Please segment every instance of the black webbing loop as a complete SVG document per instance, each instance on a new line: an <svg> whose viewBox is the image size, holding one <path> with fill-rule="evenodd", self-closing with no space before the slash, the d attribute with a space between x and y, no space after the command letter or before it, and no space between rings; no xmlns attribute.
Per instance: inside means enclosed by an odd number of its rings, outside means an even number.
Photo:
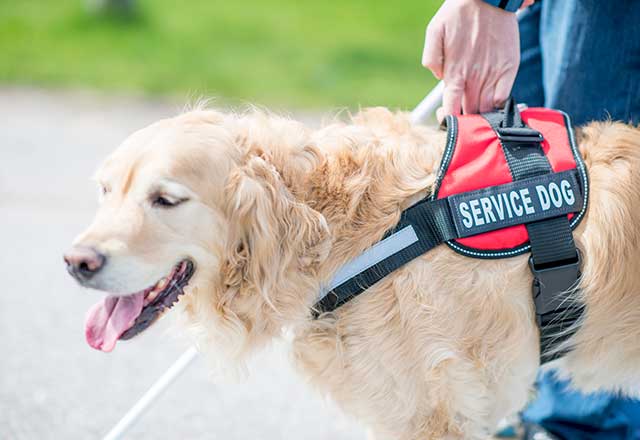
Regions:
<svg viewBox="0 0 640 440"><path fill-rule="evenodd" d="M524 128L525 126L522 121L521 116L517 107L517 103L511 96L506 102L504 108L502 112L502 119L500 123L500 127L511 128Z"/></svg>
<svg viewBox="0 0 640 440"><path fill-rule="evenodd" d="M566 294L574 288L580 275L580 259L574 242L569 220L564 216L552 218L526 224L531 247L530 265L534 276L533 292L537 318L541 336L541 359L543 363L558 357L561 353L553 351L553 347L573 334L567 331L580 315L576 311L581 308ZM498 135L514 181L554 172L540 144L543 139L540 133L526 126L523 122L514 99L510 97L503 110L483 115Z"/></svg>
<svg viewBox="0 0 640 440"><path fill-rule="evenodd" d="M314 305L314 316L334 310L358 295L391 273L407 263L446 241L456 238L457 234L451 215L447 199L432 200L424 199L403 212L399 224L385 234L386 238L408 227L412 228L419 240L379 262L334 288Z"/></svg>

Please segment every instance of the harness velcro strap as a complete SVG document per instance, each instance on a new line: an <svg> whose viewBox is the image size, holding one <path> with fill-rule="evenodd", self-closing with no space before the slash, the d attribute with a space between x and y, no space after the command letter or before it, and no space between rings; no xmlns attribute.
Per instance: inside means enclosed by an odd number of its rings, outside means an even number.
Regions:
<svg viewBox="0 0 640 440"><path fill-rule="evenodd" d="M570 213L580 211L583 203L579 183L579 179L576 170L568 170L564 172L535 176L505 184L457 194L447 197L452 211L452 215L458 234L458 239L519 224L536 222L554 217L565 216Z"/></svg>

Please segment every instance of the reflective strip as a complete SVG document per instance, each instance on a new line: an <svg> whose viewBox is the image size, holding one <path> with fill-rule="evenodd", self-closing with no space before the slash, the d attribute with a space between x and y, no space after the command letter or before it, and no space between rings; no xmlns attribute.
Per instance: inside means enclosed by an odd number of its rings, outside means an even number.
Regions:
<svg viewBox="0 0 640 440"><path fill-rule="evenodd" d="M321 299L329 292L340 285L396 253L418 241L418 238L413 227L409 225L399 231L394 233L381 241L377 243L357 257L347 263L337 271L329 285L322 289L320 297Z"/></svg>

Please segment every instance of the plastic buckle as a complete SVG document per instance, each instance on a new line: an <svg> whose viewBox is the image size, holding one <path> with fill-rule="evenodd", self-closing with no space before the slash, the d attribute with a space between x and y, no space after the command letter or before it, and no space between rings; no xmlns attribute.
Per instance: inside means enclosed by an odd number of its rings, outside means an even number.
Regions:
<svg viewBox="0 0 640 440"><path fill-rule="evenodd" d="M516 142L523 143L532 142L539 143L543 141L544 139L541 133L537 131L527 127L498 127L497 132L498 137L501 141L508 142Z"/></svg>
<svg viewBox="0 0 640 440"><path fill-rule="evenodd" d="M572 291L581 275L581 267L582 259L580 251L576 249L577 256L575 261L563 264L557 266L547 267L539 269L535 267L532 257L529 258L529 265L534 277L533 286L533 298L536 310L537 317L539 325L541 316L559 309L569 307L572 303L571 298L567 298L572 294Z"/></svg>

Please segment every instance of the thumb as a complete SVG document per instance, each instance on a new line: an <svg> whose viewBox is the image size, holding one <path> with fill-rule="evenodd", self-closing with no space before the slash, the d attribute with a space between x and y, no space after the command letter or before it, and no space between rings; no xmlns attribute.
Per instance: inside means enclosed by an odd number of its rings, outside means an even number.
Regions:
<svg viewBox="0 0 640 440"><path fill-rule="evenodd" d="M493 100L493 104L495 108L501 108L507 99L510 95L515 79L515 74L508 73L503 75L496 83L494 95Z"/></svg>
<svg viewBox="0 0 640 440"><path fill-rule="evenodd" d="M461 115L463 95L465 91L465 83L463 79L457 78L445 83L445 88L443 94L443 105L440 111L442 116L451 115Z"/></svg>
<svg viewBox="0 0 640 440"><path fill-rule="evenodd" d="M442 79L444 62L443 41L443 31L441 26L431 24L426 28L425 43L422 58L422 65L430 70L438 79Z"/></svg>

